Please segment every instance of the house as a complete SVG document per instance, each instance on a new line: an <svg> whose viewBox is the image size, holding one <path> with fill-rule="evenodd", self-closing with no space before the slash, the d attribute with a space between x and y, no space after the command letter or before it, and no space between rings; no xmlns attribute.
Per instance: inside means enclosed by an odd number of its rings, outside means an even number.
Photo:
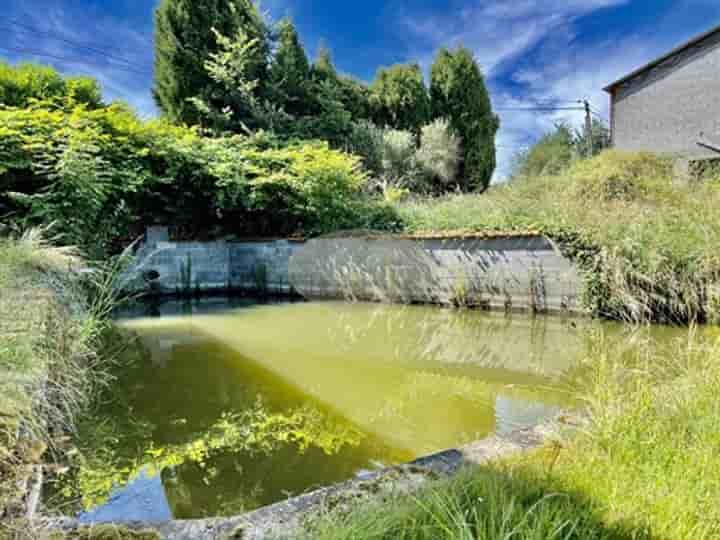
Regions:
<svg viewBox="0 0 720 540"><path fill-rule="evenodd" d="M686 163L720 157L720 25L700 35L609 85L604 90L611 95L610 126L613 146L621 150L665 153L682 157Z"/></svg>

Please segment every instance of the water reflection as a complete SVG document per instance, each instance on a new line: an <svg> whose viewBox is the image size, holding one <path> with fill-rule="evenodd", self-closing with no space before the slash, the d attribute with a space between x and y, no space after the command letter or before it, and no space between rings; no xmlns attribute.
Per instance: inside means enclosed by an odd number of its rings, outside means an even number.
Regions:
<svg viewBox="0 0 720 540"><path fill-rule="evenodd" d="M120 373L111 400L84 428L83 450L74 469L53 496L79 497L90 521L111 514L116 521L140 519L148 512L159 514L158 481L173 517L179 518L232 514L258 507L307 490L341 480L378 465L401 462L477 439L496 431L504 432L537 422L570 403L566 379L585 352L585 336L574 321L559 319L518 317L420 307L333 303L250 305L217 312L219 303L193 310L193 315L127 319L122 325L138 336L131 366ZM150 507L132 503L145 488Z"/></svg>

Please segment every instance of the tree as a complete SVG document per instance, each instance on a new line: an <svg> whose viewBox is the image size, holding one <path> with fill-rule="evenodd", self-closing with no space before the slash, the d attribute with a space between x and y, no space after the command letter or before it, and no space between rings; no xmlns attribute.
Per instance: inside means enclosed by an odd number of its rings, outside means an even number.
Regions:
<svg viewBox="0 0 720 540"><path fill-rule="evenodd" d="M339 78L337 71L332 62L331 52L327 46L323 44L321 44L318 51L318 55L312 66L312 76L313 80L320 82L327 80L333 82L337 82Z"/></svg>
<svg viewBox="0 0 720 540"><path fill-rule="evenodd" d="M394 129L410 131L418 136L422 127L430 118L430 101L421 70L418 64L399 64L387 68L379 69L371 88L374 108L374 120L377 125L393 127Z"/></svg>
<svg viewBox="0 0 720 540"><path fill-rule="evenodd" d="M215 84L213 88L207 90L204 95L188 98L198 113L202 125L216 133L229 132L242 132L247 133L260 129L281 130L291 119L281 106L275 105L263 95L268 93L268 89L262 87L261 82L258 78L258 65L264 58L260 43L257 38L250 38L241 28L233 40L214 31L220 50L211 54L205 64L205 68L210 78Z"/></svg>
<svg viewBox="0 0 720 540"><path fill-rule="evenodd" d="M277 48L271 64L269 76L273 101L288 113L296 116L306 113L310 92L310 68L308 60L295 28L290 20L286 19L278 24Z"/></svg>
<svg viewBox="0 0 720 540"><path fill-rule="evenodd" d="M372 120L371 92L367 85L351 76L341 75L339 79L339 84L341 95L341 100L344 106L351 114L355 121L366 120Z"/></svg>
<svg viewBox="0 0 720 540"><path fill-rule="evenodd" d="M70 105L81 104L94 109L102 106L102 100L100 87L96 80L86 77L64 77L52 67L29 63L22 63L15 66L0 61L0 104L11 107L24 108L28 107L32 100L47 101L57 101L59 105L66 103Z"/></svg>
<svg viewBox="0 0 720 540"><path fill-rule="evenodd" d="M484 191L489 184L496 166L495 136L499 126L499 119L493 112L489 96L482 73L470 50L460 47L453 51L442 48L439 52L431 69L431 84L430 91L434 118L448 118L453 131L462 139L463 153L463 163L460 173L463 189Z"/></svg>
<svg viewBox="0 0 720 540"><path fill-rule="evenodd" d="M593 118L591 125L592 151L592 156L597 155L610 146L610 133L606 124L597 118ZM574 137L573 144L577 153L582 156L588 157L588 135L586 129L576 129L574 131Z"/></svg>
<svg viewBox="0 0 720 540"><path fill-rule="evenodd" d="M156 29L155 42L155 74L154 97L159 107L170 120L178 123L195 124L201 122L202 114L190 98L199 98L207 103L216 99L217 83L210 75L205 65L212 55L222 50L218 35L234 39L240 35L249 41L256 40L256 53L259 60L253 67L252 80L266 81L267 60L270 48L267 26L252 0L161 0L155 14Z"/></svg>
<svg viewBox="0 0 720 540"><path fill-rule="evenodd" d="M524 178L558 174L565 170L577 156L574 146L574 135L572 130L567 124L558 123L554 130L546 133L528 150L519 153L515 156L511 177L516 178Z"/></svg>

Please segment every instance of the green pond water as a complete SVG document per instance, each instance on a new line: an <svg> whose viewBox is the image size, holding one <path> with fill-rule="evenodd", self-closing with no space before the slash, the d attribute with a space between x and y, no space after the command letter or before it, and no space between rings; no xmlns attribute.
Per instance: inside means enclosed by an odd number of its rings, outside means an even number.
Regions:
<svg viewBox="0 0 720 540"><path fill-rule="evenodd" d="M588 350L588 321L447 310L430 307L335 303L234 304L211 299L193 304L166 303L149 316L141 312L120 314L118 323L132 343L120 358L122 368L103 407L80 427L81 444L72 467L49 488L47 499L69 513L76 513L85 521L159 521L236 514L385 466L404 462L485 437L494 432L506 432L536 423L573 404L571 391ZM620 334L620 327L603 325L605 332Z"/></svg>

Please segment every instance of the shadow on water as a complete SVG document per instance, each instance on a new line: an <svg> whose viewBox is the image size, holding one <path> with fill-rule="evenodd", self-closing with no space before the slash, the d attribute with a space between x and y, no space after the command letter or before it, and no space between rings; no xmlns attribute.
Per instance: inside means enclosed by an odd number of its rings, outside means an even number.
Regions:
<svg viewBox="0 0 720 540"><path fill-rule="evenodd" d="M245 299L231 304L213 298L203 302L166 304L151 309L160 316L148 317L146 312L125 312L121 324L133 337L105 405L81 427L80 452L72 469L49 490L49 500L81 514L84 521L150 521L238 514L320 486L348 479L363 471L402 462L481 438L493 432L506 432L539 422L573 404L570 390L587 349L585 322L554 318L506 317L502 315L422 307L335 303L286 303L257 305Z"/></svg>

